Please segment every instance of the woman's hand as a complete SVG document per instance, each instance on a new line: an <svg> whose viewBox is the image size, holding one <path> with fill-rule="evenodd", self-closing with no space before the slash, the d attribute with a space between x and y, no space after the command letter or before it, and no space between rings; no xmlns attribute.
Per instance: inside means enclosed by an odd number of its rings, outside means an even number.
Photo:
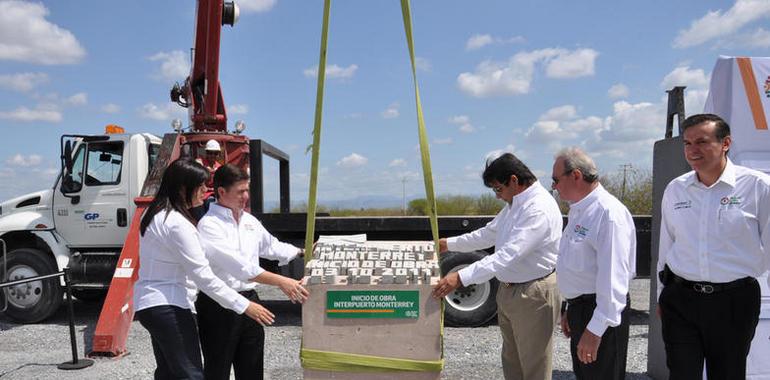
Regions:
<svg viewBox="0 0 770 380"><path fill-rule="evenodd" d="M254 302L250 302L249 306L247 308L244 313L248 316L253 319L259 323L263 326L274 324L275 315L266 308Z"/></svg>

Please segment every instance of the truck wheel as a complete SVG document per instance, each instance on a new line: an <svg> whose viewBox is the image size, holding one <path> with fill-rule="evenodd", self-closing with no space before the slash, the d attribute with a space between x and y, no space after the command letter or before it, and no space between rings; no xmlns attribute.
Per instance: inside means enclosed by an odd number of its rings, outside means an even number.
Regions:
<svg viewBox="0 0 770 380"><path fill-rule="evenodd" d="M0 307L4 306L7 299L7 309L4 313L10 318L21 323L34 323L39 322L49 317L57 311L62 302L63 292L59 277L35 281L4 288L0 294ZM57 272L57 266L48 255L40 250L29 248L19 248L8 253L7 262L7 280L10 281L50 274Z"/></svg>
<svg viewBox="0 0 770 380"><path fill-rule="evenodd" d="M499 283L495 278L484 283L460 287L445 297L445 308L444 319L447 326L464 327L475 327L483 325L495 317L497 311L496 294ZM441 255L440 269L444 275L457 271L485 257L486 253L478 251L469 253L448 252Z"/></svg>

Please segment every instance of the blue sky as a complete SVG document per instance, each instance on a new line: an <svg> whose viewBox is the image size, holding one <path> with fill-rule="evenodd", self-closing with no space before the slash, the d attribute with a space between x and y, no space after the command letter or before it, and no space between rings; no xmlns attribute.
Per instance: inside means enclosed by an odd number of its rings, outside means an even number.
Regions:
<svg viewBox="0 0 770 380"><path fill-rule="evenodd" d="M594 156L602 172L612 173L628 162L638 169L651 169L652 143L663 136L665 121L665 90L677 85L687 85L687 114L700 111L706 98L711 69L719 55L759 56L770 48L770 0L712 1L487 1L417 0L412 3L418 74L431 148L436 193L476 195L488 191L479 180L486 156L500 149L518 154L549 187L552 156L562 146L579 145ZM168 91L174 82L183 81L189 69L189 49L193 43L195 2L175 0L135 1L32 1L0 0L0 130L0 200L51 186L58 169L58 137L64 133L101 133L106 124L119 124L130 132L167 133L172 118L185 118L185 110L168 101ZM404 178L407 197L422 196L413 89L398 0L339 0L332 2L321 157L319 197L322 202L368 196L401 198ZM246 121L246 135L268 141L291 155L292 200L306 201L310 158L303 150L311 141L323 1L317 0L240 0L241 18L234 28L225 27L222 36L220 78L232 128L235 119ZM268 198L277 198L277 165L269 165Z"/></svg>

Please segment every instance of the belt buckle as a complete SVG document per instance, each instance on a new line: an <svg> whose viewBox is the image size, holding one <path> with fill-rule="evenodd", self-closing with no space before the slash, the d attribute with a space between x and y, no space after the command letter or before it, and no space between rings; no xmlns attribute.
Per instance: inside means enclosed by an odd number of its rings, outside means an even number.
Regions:
<svg viewBox="0 0 770 380"><path fill-rule="evenodd" d="M693 289L697 292L706 294L710 294L714 292L714 288L712 285L706 284L696 283L693 285Z"/></svg>

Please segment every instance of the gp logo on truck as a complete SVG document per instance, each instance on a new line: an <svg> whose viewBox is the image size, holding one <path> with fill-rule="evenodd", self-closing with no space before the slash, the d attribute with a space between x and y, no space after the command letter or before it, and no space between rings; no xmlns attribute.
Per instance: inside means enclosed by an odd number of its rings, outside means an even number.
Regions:
<svg viewBox="0 0 770 380"><path fill-rule="evenodd" d="M84 219L88 221L90 221L98 219L100 215L97 213L85 213L84 215Z"/></svg>

